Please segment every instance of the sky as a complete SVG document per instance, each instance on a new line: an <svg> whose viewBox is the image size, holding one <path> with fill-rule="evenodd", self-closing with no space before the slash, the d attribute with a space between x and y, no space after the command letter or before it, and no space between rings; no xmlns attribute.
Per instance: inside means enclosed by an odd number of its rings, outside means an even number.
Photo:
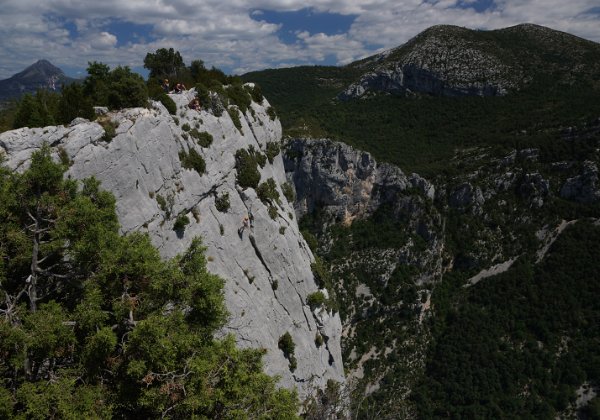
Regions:
<svg viewBox="0 0 600 420"><path fill-rule="evenodd" d="M600 0L37 0L1 0L0 9L0 79L8 78L40 59L47 59L73 77L84 77L88 61L98 61L112 66L126 65L146 76L142 61L146 54L161 48L173 48L181 53L186 64L197 59L202 59L207 67L215 66L230 74L241 74L255 70L303 65L342 65L403 44L423 30L437 24L450 24L475 29L497 29L523 23L534 23L570 33L600 43Z"/></svg>

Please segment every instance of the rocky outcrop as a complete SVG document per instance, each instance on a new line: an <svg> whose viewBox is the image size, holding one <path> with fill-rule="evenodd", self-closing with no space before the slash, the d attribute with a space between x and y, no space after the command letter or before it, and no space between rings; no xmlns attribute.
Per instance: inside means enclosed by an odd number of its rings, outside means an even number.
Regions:
<svg viewBox="0 0 600 420"><path fill-rule="evenodd" d="M380 62L375 64L373 68L339 95L340 99L345 100L362 97L376 92L381 92L404 96L416 93L421 93L439 96L501 96L517 86L517 81L521 79L520 69L509 67L484 40L474 41L468 29L444 25L431 28L414 38L402 46L384 53Z"/></svg>
<svg viewBox="0 0 600 420"><path fill-rule="evenodd" d="M368 217L384 203L396 203L402 193L412 188L430 199L434 197L435 191L432 184L417 174L406 175L398 168L387 163L378 164L369 153L357 150L345 144L329 140L295 139L288 142L284 159L286 171L296 190L296 211L299 216L312 212L318 208L325 208L339 220L350 222L355 218Z"/></svg>
<svg viewBox="0 0 600 420"><path fill-rule="evenodd" d="M114 138L106 137L104 127L97 122L77 121L70 127L24 128L0 134L0 154L5 154L5 165L16 170L27 168L29 156L45 142L51 145L58 158L71 163L66 176L80 179L94 175L116 198L118 215L123 233L138 231L147 232L163 257L171 257L184 251L194 237L201 236L207 249L208 269L224 278L226 303L231 315L223 333L233 333L241 346L266 348L265 369L267 373L280 375L282 386L297 387L302 397L313 387L322 387L328 379L344 381L340 346L341 326L339 315L316 308L314 313L306 303L307 295L318 290L311 268L314 257L299 232L292 204L283 199L273 207L278 211L273 220L253 188L243 190L236 184L235 153L240 149L265 150L268 142L280 142L281 124L267 115L268 102L253 103L244 115L235 107L231 110L240 114L241 128L237 129L227 111L219 118L203 110L199 112L186 108L193 92L170 96L177 103L177 115L171 116L161 103L154 102L150 108L138 108L112 112L100 117L100 123L117 125ZM272 177L281 196L281 186L286 180L282 157L278 155L260 170L262 182ZM289 362L278 348L278 339L287 332L291 333L295 346L296 369L291 373ZM203 174L183 166L181 157L193 150L203 157L207 168ZM205 132L214 139L208 147L201 147L193 136ZM177 216L187 216L190 222L183 231L173 231ZM243 217L251 212L254 218L253 226L238 234ZM229 206L215 206L215 198L228 196ZM318 332L324 337L325 345L317 346L314 339Z"/></svg>
<svg viewBox="0 0 600 420"><path fill-rule="evenodd" d="M367 94L376 92L387 93L402 96L406 96L417 93L422 93L437 96L500 96L507 94L507 89L501 81L495 82L482 82L476 80L482 77L488 78L486 74L461 75L463 79L458 79L459 75L443 73L441 69L425 67L421 64L398 62L391 68L386 68L367 73L338 96L342 101L361 97Z"/></svg>
<svg viewBox="0 0 600 420"><path fill-rule="evenodd" d="M600 188L598 167L594 161L585 161L580 174L568 179L561 188L560 194L562 198L586 204L591 204L600 201Z"/></svg>

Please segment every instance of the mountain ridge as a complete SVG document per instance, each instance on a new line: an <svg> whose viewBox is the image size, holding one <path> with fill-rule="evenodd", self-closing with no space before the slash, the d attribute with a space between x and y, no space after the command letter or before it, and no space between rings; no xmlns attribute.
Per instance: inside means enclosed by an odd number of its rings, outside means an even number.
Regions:
<svg viewBox="0 0 600 420"><path fill-rule="evenodd" d="M521 24L510 27L488 31L473 30L453 25L436 25L425 30L402 45L348 65L348 67L364 69L365 73L338 96L343 100L354 99L378 93L394 94L404 96L414 94L430 94L438 96L461 96L465 95L498 96L523 89L545 78L560 75L556 83L571 84L580 79L593 80L593 75L599 71L600 44L563 32L533 24ZM570 62L579 64L571 68Z"/></svg>
<svg viewBox="0 0 600 420"><path fill-rule="evenodd" d="M34 93L39 89L45 89L55 91L60 91L61 85L73 83L76 79L66 76L62 69L55 66L49 61L45 59L41 59L7 79L0 80L0 101L4 101L13 98L18 98L26 93Z"/></svg>

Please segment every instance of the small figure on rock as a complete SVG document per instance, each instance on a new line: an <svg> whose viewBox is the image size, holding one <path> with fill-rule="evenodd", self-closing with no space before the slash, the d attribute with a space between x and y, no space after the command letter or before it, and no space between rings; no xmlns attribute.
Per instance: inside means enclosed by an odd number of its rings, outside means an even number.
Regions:
<svg viewBox="0 0 600 420"><path fill-rule="evenodd" d="M170 88L168 79L164 79L163 83L161 85L162 88L165 93L169 93L170 92Z"/></svg>
<svg viewBox="0 0 600 420"><path fill-rule="evenodd" d="M188 105L190 109L200 111L201 107L200 108L200 103L198 98L195 98L190 101Z"/></svg>
<svg viewBox="0 0 600 420"><path fill-rule="evenodd" d="M242 221L242 225L238 230L238 234L242 240L243 237L243 233L245 229L250 228L250 224L249 217L245 215Z"/></svg>
<svg viewBox="0 0 600 420"><path fill-rule="evenodd" d="M180 82L178 82L175 86L174 92L177 93L182 93L186 88L184 84Z"/></svg>

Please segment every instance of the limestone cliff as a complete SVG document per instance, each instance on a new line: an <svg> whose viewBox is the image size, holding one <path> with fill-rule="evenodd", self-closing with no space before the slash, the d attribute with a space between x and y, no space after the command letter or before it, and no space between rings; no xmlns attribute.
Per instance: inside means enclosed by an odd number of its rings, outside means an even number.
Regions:
<svg viewBox="0 0 600 420"><path fill-rule="evenodd" d="M77 120L68 127L23 128L0 134L0 154L5 154L5 165L16 170L24 169L32 152L46 142L54 149L57 158L71 163L66 175L75 178L96 177L104 188L112 192L117 199L117 212L124 234L134 231L148 232L163 257L171 257L184 251L194 237L201 236L207 249L208 269L226 279L225 298L231 317L223 333L233 333L241 346L266 348L265 369L267 373L280 375L282 386L297 387L302 397L314 386L322 387L328 379L344 381L340 346L341 326L339 315L321 308L312 311L306 303L307 295L318 290L310 267L314 257L299 232L292 204L283 199L273 205L277 212L274 218L252 188L242 189L236 184L235 152L240 149L265 150L268 142L280 142L282 125L268 116L268 102L252 103L244 115L233 105L230 113L240 115L241 128L237 129L228 111L218 117L204 110L199 112L186 107L194 92L179 95L170 95L177 105L177 115L171 116L162 104L155 102L148 108L128 109L103 115L100 119L117 126L112 140L100 123ZM286 180L281 154L260 169L261 182L273 177L278 192ZM278 339L287 332L291 333L295 346L296 369L292 372L288 361L278 346ZM181 157L193 150L202 156L207 165L204 174L183 167ZM243 219L250 212L254 218L253 226L239 234ZM183 230L174 231L175 220L184 216L191 222ZM212 143L203 148L194 137L212 135ZM229 197L229 206L216 206L215 199ZM316 345L315 338L320 333L325 339L323 345Z"/></svg>

